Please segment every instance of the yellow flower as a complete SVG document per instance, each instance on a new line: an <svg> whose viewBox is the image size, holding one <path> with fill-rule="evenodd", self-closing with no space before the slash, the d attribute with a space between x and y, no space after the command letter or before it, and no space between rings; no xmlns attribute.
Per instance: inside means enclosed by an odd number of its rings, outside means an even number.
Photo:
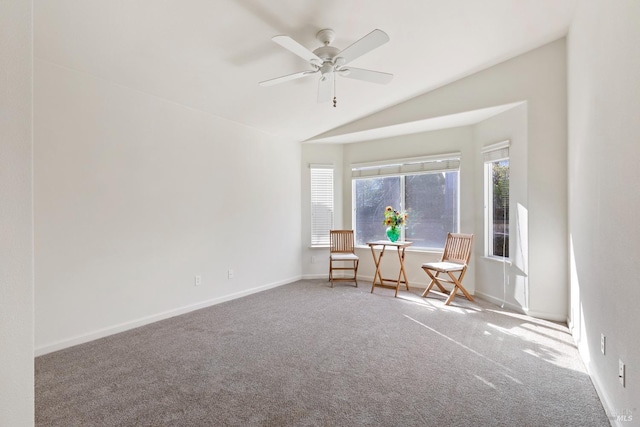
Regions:
<svg viewBox="0 0 640 427"><path fill-rule="evenodd" d="M405 225L408 217L408 213L394 210L392 206L386 206L384 214L384 219L383 224L386 226L390 226L394 228L399 227Z"/></svg>

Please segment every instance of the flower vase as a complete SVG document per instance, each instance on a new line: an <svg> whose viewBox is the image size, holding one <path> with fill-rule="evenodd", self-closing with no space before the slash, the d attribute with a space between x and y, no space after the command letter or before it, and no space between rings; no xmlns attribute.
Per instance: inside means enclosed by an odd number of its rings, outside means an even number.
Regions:
<svg viewBox="0 0 640 427"><path fill-rule="evenodd" d="M391 242L395 242L399 239L400 235L400 231L399 227L395 227L391 226L386 228L386 234L388 238Z"/></svg>

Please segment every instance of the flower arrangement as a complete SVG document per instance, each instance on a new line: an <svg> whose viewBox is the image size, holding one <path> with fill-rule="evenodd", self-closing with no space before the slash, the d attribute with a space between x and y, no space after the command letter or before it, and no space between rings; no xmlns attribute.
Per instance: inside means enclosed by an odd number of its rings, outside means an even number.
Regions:
<svg viewBox="0 0 640 427"><path fill-rule="evenodd" d="M398 240L400 236L400 228L398 227L405 225L408 217L407 212L402 212L396 211L390 206L386 206L384 214L384 219L383 224L387 226L386 234L390 241L394 242Z"/></svg>
<svg viewBox="0 0 640 427"><path fill-rule="evenodd" d="M404 212L395 211L392 206L386 206L384 214L384 220L383 224L394 229L398 228L400 226L405 225L408 217L408 213Z"/></svg>

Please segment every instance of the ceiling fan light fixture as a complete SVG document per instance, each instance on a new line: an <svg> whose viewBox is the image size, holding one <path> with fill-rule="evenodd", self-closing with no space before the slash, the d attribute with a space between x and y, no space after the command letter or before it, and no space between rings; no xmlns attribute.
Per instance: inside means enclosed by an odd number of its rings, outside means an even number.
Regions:
<svg viewBox="0 0 640 427"><path fill-rule="evenodd" d="M334 69L333 65L329 62L325 62L320 69L320 71L323 76L334 71Z"/></svg>

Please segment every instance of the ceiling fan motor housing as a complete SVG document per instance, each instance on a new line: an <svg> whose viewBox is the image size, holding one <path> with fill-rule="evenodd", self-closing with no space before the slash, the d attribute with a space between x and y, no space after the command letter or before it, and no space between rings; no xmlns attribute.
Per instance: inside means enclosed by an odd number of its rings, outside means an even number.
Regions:
<svg viewBox="0 0 640 427"><path fill-rule="evenodd" d="M312 51L315 55L322 59L323 63L320 67L321 74L324 75L335 71L335 60L340 51L340 49L330 45L335 38L335 32L331 29L323 29L316 34L316 38L324 45Z"/></svg>
<svg viewBox="0 0 640 427"><path fill-rule="evenodd" d="M340 51L338 48L331 46L325 45L314 50L313 53L319 57L324 61L328 61L327 60L331 61Z"/></svg>

